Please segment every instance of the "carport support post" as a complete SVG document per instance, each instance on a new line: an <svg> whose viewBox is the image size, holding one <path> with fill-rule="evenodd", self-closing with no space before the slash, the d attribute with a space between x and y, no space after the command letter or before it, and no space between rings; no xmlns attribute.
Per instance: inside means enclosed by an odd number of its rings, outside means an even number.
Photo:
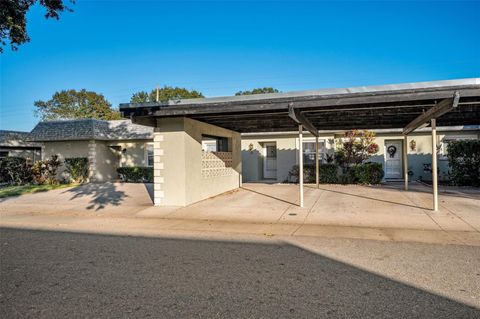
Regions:
<svg viewBox="0 0 480 319"><path fill-rule="evenodd" d="M403 146L403 161L404 181L404 190L408 191L408 181L409 177L408 172L408 145L407 136L405 133L404 137Z"/></svg>
<svg viewBox="0 0 480 319"><path fill-rule="evenodd" d="M319 187L319 138L320 137L316 136L316 153L315 157L316 165L316 184L317 190Z"/></svg>
<svg viewBox="0 0 480 319"><path fill-rule="evenodd" d="M300 123L299 128L299 187L300 195L300 207L304 207L303 178L303 127Z"/></svg>
<svg viewBox="0 0 480 319"><path fill-rule="evenodd" d="M437 147L436 126L436 119L431 119L432 135L432 176L433 198L433 209L434 211L438 211L438 182L437 161Z"/></svg>

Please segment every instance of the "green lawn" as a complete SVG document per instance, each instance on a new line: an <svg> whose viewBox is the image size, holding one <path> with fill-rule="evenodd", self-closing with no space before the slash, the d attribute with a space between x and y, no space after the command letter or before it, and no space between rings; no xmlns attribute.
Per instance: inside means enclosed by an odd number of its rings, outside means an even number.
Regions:
<svg viewBox="0 0 480 319"><path fill-rule="evenodd" d="M55 189L65 188L68 187L75 186L75 184L61 184L59 185L28 185L12 186L0 187L0 198L12 196L16 196L24 194L32 193L43 192Z"/></svg>

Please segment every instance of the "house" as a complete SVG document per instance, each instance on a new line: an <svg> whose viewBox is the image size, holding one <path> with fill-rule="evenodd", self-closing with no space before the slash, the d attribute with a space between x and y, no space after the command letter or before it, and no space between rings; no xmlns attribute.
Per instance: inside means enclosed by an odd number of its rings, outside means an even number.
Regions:
<svg viewBox="0 0 480 319"><path fill-rule="evenodd" d="M298 165L299 140L297 132L278 132L273 133L242 133L242 174L244 182L257 181L283 182L288 180L288 174L294 165ZM400 180L404 177L403 167L404 137L400 129L378 129L372 130L376 135L374 142L379 145L379 151L371 157L368 161L381 163L385 173L384 180L389 181ZM411 180L431 180L431 165L432 141L430 128L421 128L408 135L407 142L408 166L408 173ZM448 142L454 140L480 139L480 125L438 127L437 143L439 176L439 180L448 180L448 161L446 155ZM340 131L320 131L319 140L319 155L320 163L327 163L327 159L333 155L340 142L344 132ZM303 165L315 165L315 137L307 133L303 138ZM386 149L396 150L389 154Z"/></svg>
<svg viewBox="0 0 480 319"><path fill-rule="evenodd" d="M153 127L154 155L154 204L161 206L177 205L185 206L218 194L241 187L243 180L262 180L283 181L291 168L298 161L300 170L304 168L303 161L312 159L313 139L309 144L308 138L323 139L322 151L325 155L337 146L336 141L342 132L353 129L376 130L380 151L372 160L383 162L387 179L404 179L404 188L408 190L408 181L417 178L430 176L432 184L433 211L438 210L438 155L436 144L455 137L478 138L478 126L480 122L480 78L339 88L291 92L140 103L129 103L119 104L122 115L137 124ZM299 182L299 206L304 208L304 191L302 173ZM303 144L303 137L307 131L310 135ZM420 131L428 126L427 131Z"/></svg>
<svg viewBox="0 0 480 319"><path fill-rule="evenodd" d="M60 159L78 157L85 157L89 159L89 181L94 182L104 182L116 180L118 176L116 171L117 167L128 166L153 166L153 128L132 124L130 120L107 121L92 119L79 119L74 120L44 121L37 124L28 136L27 139L36 143L41 146L41 153L43 160L57 154ZM59 172L65 171L60 167Z"/></svg>
<svg viewBox="0 0 480 319"><path fill-rule="evenodd" d="M370 129L376 133L375 141L379 146L379 151L369 160L383 164L386 181L403 180L432 180L432 128L421 127L407 134L400 128L425 112L425 106L436 107L438 101L451 101L448 97L457 91L467 97L460 101L461 109L441 118L435 139L438 152L439 180L448 180L448 163L446 157L446 146L451 140L480 138L480 123L476 105L479 93L477 79L458 80L342 89L268 94L248 96L170 101L165 105L126 105L121 107L125 115L132 114L136 124L129 120L107 121L89 119L40 122L30 133L3 133L2 147L16 147L16 151L9 150L8 156L21 155L20 147L35 149L35 159L57 155L61 158L86 157L90 160L90 182L103 182L117 180L116 168L124 166L154 166L155 159L162 159L154 173L157 180L156 191L161 199L165 188L170 195L169 200L163 200L162 204L185 205L239 186L244 181L285 182L293 166L299 164L300 149L303 164L315 164L316 137L311 133L304 132L301 149L299 133L292 130L297 124L288 116L295 103L312 109L311 117L322 130L314 131L319 137L319 159L325 164L333 154L347 128ZM337 112L340 116L334 121L327 117L316 117L314 112ZM357 114L351 115L350 105L358 106ZM348 103L346 112L341 103ZM269 114L265 109L266 105L272 109ZM169 188L163 183L169 179ZM155 157L155 144L158 149Z"/></svg>
<svg viewBox="0 0 480 319"><path fill-rule="evenodd" d="M35 161L42 158L48 158L56 153L60 158L83 157L90 157L90 169L93 173L90 180L98 182L111 181L117 179L116 168L124 166L136 166L153 167L153 128L132 124L129 120L113 121L105 121L90 119L77 120L46 121L38 123L30 133L26 132L0 131L0 155L25 157ZM284 182L289 180L288 174L294 165L298 165L299 142L297 132L282 132L268 133L241 133L242 178L244 182L260 181L269 182ZM403 137L400 130L387 130L377 129L375 141L379 146L379 152L368 160L383 164L386 180L401 180L403 175L402 167ZM431 180L431 146L430 129L423 128L417 130L408 137L408 167L410 178L414 179ZM480 138L480 125L438 127L439 169L440 180L448 180L448 164L446 156L446 144L451 140ZM321 131L319 138L319 157L322 163L327 163L327 158L334 154L335 149L343 135L341 131L331 132ZM217 139L208 135L202 137L202 151L217 154L225 150L227 143L226 139ZM315 137L306 133L303 143L303 160L305 165L314 164L315 158ZM397 151L391 157L386 151L392 144Z"/></svg>
<svg viewBox="0 0 480 319"><path fill-rule="evenodd" d="M30 133L28 132L1 130L0 131L0 158L7 157L7 156L14 157L23 157L32 161L35 161L41 159L41 144L27 140Z"/></svg>

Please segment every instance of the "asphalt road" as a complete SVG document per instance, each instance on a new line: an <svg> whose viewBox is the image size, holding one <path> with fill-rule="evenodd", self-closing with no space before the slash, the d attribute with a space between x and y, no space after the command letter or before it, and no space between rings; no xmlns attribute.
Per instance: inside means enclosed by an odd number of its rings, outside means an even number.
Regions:
<svg viewBox="0 0 480 319"><path fill-rule="evenodd" d="M97 317L211 318L480 318L479 310L454 301L290 245L129 237L1 229L0 274L0 305L2 318L88 318Z"/></svg>

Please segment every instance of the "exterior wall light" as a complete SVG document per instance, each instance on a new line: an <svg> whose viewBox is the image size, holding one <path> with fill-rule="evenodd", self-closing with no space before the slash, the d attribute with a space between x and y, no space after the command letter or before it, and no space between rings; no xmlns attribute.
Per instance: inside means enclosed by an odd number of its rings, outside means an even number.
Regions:
<svg viewBox="0 0 480 319"><path fill-rule="evenodd" d="M409 144L410 144L410 150L412 151L416 151L416 141L412 139Z"/></svg>

